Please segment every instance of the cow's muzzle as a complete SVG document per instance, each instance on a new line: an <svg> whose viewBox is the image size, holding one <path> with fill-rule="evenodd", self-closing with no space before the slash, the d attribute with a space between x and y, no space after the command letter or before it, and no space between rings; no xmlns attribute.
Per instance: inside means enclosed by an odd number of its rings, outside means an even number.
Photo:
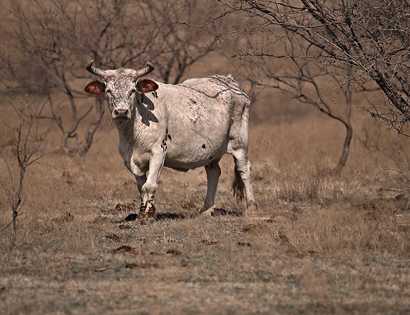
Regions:
<svg viewBox="0 0 410 315"><path fill-rule="evenodd" d="M129 119L131 118L130 111L127 109L114 109L112 113L112 118L115 119L121 119L119 118L125 119Z"/></svg>

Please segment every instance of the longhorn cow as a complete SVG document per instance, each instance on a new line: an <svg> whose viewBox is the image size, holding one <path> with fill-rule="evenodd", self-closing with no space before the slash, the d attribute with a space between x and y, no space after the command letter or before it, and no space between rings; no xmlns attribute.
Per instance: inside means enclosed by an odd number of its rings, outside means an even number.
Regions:
<svg viewBox="0 0 410 315"><path fill-rule="evenodd" d="M206 78L190 79L176 85L166 84L142 77L153 71L154 67L149 63L141 70L127 69L104 70L97 68L92 61L87 70L96 76L97 80L86 84L85 91L98 96L105 95L114 122L119 132L119 151L127 168L135 177L140 196L140 217L151 217L155 215L154 198L157 190L161 170L163 166L182 171L204 167L207 175L207 192L201 212L212 215L218 182L221 172L219 161L226 152L234 157L235 175L233 183L234 195L239 198L246 196L247 208L246 214L251 214L256 208L250 173L250 163L248 157L248 125L250 106L250 99L231 75L225 76L217 75Z"/></svg>

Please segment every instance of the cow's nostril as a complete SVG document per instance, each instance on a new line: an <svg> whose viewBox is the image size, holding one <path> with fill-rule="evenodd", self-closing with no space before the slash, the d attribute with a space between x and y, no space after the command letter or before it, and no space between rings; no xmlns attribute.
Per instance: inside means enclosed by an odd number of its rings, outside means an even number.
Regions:
<svg viewBox="0 0 410 315"><path fill-rule="evenodd" d="M117 117L120 116L127 116L128 114L128 109L114 109L113 111L113 115Z"/></svg>

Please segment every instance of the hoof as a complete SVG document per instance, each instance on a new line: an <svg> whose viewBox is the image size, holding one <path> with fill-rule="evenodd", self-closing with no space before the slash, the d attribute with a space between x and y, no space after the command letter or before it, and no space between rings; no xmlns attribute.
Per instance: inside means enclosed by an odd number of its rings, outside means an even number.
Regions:
<svg viewBox="0 0 410 315"><path fill-rule="evenodd" d="M154 218L155 216L156 210L154 205L150 204L145 207L145 209L141 209L139 213L139 218L141 219L145 219Z"/></svg>
<svg viewBox="0 0 410 315"><path fill-rule="evenodd" d="M226 210L221 208L217 208L213 206L213 207L210 208L205 210L201 211L201 215L204 216L214 217L215 216L223 216L227 215L227 211Z"/></svg>
<svg viewBox="0 0 410 315"><path fill-rule="evenodd" d="M212 208L209 208L205 210L200 210L200 212L201 216L210 217L214 216L215 214L215 207L210 207Z"/></svg>

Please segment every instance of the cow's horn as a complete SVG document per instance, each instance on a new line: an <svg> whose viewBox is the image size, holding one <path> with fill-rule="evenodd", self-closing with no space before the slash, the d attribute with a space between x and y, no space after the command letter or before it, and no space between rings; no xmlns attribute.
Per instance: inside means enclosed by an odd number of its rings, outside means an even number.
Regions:
<svg viewBox="0 0 410 315"><path fill-rule="evenodd" d="M100 69L96 67L95 68L94 61L93 59L87 67L87 70L91 73L98 76L102 77L106 76L106 71Z"/></svg>
<svg viewBox="0 0 410 315"><path fill-rule="evenodd" d="M136 77L141 77L148 74L154 70L154 66L149 62L147 62L145 67L141 69L136 71Z"/></svg>

